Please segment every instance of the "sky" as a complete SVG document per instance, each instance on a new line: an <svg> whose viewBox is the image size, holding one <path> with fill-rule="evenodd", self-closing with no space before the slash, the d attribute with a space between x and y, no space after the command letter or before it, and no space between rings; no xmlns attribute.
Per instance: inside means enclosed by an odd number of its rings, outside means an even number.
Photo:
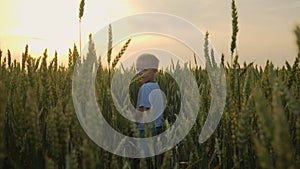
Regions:
<svg viewBox="0 0 300 169"><path fill-rule="evenodd" d="M56 50L59 54L61 62L67 62L67 57L68 49L73 47L74 42L78 45L79 34L78 13L80 0L0 0L0 49L6 53L7 49L10 49L16 59L20 59L21 54L27 43L29 46L29 50L32 56L40 56L47 47L49 56L53 56ZM189 0L185 1L181 0L150 0L86 0L85 10L82 20L82 40L84 45L87 41L90 33L94 34L110 23L127 16L144 12L159 12L166 13L180 17L195 25L200 30L204 33L208 31L210 35L210 40L216 50L219 54L223 53L228 61L230 57L231 29L231 1L227 0ZM300 0L252 0L250 1L237 1L239 29L237 40L237 51L241 62L253 62L259 65L265 65L266 60L272 61L275 65L280 66L284 65L286 60L292 63L298 54L294 32L296 25L300 25ZM182 55L186 49L176 42L165 37L148 36L134 38L128 48L129 53L134 53L145 48L162 48L162 50L168 50L178 55ZM181 29L180 25L176 29ZM191 51L187 55L192 55Z"/></svg>

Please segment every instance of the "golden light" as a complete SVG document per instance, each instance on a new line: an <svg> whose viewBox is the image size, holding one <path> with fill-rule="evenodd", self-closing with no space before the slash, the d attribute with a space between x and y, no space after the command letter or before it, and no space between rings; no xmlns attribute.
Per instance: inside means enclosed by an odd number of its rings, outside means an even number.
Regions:
<svg viewBox="0 0 300 169"><path fill-rule="evenodd" d="M72 48L74 43L78 45L79 33L78 14L80 1L58 0L49 0L45 1L37 0L5 0L1 2L1 6L4 7L4 11L0 11L5 14L0 16L1 26L0 28L1 48L9 48L21 54L24 49L26 44L28 44L31 52L41 55L47 47L49 56L54 55L54 51L57 50L60 56L62 55L67 56L69 48ZM86 1L85 9L82 21L82 42L85 43L88 38L88 34L96 32L102 27L106 25L111 21L117 18L128 15L129 9L121 0L112 0L108 1L104 0L99 0L97 1Z"/></svg>

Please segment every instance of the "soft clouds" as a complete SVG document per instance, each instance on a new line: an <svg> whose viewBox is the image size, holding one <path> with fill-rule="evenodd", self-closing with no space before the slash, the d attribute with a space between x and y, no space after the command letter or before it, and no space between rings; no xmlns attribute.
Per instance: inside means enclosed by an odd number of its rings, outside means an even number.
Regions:
<svg viewBox="0 0 300 169"><path fill-rule="evenodd" d="M300 1L296 0L289 0L285 1L279 0L253 0L249 1L236 1L239 18L239 26L240 30L238 34L238 52L240 56L240 60L249 62L254 61L262 66L268 58L271 60L277 65L282 65L286 60L293 61L297 54L297 49L295 43L294 35L292 31L297 23L300 24ZM180 1L166 0L162 1L154 0L151 1L143 0L132 1L133 10L137 12L152 11L169 13L183 17L199 27L203 31L209 31L211 40L219 52L225 54L228 59L229 54L231 31L231 1L209 0L200 0Z"/></svg>
<svg viewBox="0 0 300 169"><path fill-rule="evenodd" d="M114 21L122 17L143 12L163 12L178 16L183 18L195 25L203 32L209 31L210 35L210 39L218 51L229 58L231 34L231 0L226 1L222 0L189 0L185 1L179 0L113 0L109 1L101 0L86 1L85 11L82 22L82 39L85 44L89 33L95 33L109 23ZM293 30L296 24L300 24L300 0L252 0L250 1L236 1L239 19L239 28L237 49L240 56L241 61L254 61L259 64L264 64L267 59L271 60L277 65L282 65L286 59L292 62L297 54L297 49ZM0 35L1 47L5 47L9 44L1 36L10 34L16 36L30 36L43 38L47 39L47 46L37 45L43 48L57 49L61 53L67 54L67 48L73 46L73 42L77 42L78 38L78 6L80 1L58 0L47 1L31 0L24 1L20 0L0 0L0 21L1 25L0 30ZM179 25L173 28L188 34L184 29ZM34 45L43 43L38 41ZM164 29L164 23L160 26ZM165 42L162 46L167 46ZM150 22L148 26L152 26Z"/></svg>

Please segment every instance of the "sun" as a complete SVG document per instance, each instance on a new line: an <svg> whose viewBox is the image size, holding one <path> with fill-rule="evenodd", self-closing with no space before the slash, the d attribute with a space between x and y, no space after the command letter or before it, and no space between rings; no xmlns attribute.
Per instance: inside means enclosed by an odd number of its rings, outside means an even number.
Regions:
<svg viewBox="0 0 300 169"><path fill-rule="evenodd" d="M78 17L80 0L76 1L62 0L49 0L45 1L35 0L5 0L0 2L5 7L4 14L0 16L1 22L4 26L1 25L0 30L2 33L0 36L0 40L1 47L3 46L19 52L23 51L26 44L28 44L31 52L42 54L47 47L49 55L53 55L56 50L59 55L63 55L67 56L69 48L72 48L74 43L76 43L78 47L79 31L79 24ZM98 0L96 1L86 1L85 4L84 14L82 18L82 40L84 44L88 38L88 34L96 32L110 22L118 18L129 15L130 8L125 1L117 0L112 0L108 1L104 0Z"/></svg>

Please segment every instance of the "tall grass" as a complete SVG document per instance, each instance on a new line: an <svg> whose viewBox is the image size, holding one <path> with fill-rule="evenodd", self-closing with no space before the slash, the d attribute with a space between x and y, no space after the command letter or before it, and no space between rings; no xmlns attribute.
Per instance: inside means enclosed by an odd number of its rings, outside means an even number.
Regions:
<svg viewBox="0 0 300 169"><path fill-rule="evenodd" d="M49 60L47 48L41 57L31 57L27 45L22 56L22 60L18 63L11 55L9 50L6 54L0 49L0 130L0 168L7 169L31 168L35 169L84 169L97 168L101 169L130 168L131 159L119 157L104 150L91 141L83 131L77 119L72 100L71 89L73 77L75 63L81 69L91 70L90 63L98 67L96 79L97 101L103 115L106 119L117 131L132 137L136 136L135 124L119 114L112 101L110 86L112 76L118 76L127 79L129 70L124 69L121 71L115 67L132 40L127 41L115 57L111 57L111 46L108 50L108 68L101 63L101 59L97 60L97 55L92 37L90 35L88 53L84 56L80 56L75 43L68 55L68 66L58 65L59 55L55 53L54 58ZM216 64L213 51L209 52L208 44L205 44L204 48L207 65L204 69L196 63L196 67L181 67L177 64L172 64L168 71L175 72L187 68L193 72L199 88L200 98L200 107L195 124L185 139L172 149L165 153L163 168L186 168L190 169L207 168L279 168L288 168L293 169L300 168L300 72L299 63L300 55L296 56L293 63L287 63L281 67L276 67L268 60L264 68L249 62L241 66L237 54L231 64L225 64L223 54L221 64L224 68L227 84L226 103L222 119L213 135L203 144L198 143L199 134L204 124L210 107L212 94L207 68L220 66ZM170 127L175 121L180 108L181 97L178 85L171 75L162 69L158 74L157 81L166 95L168 103L164 112L165 128ZM137 92L140 85L137 80L130 84L131 103L135 104ZM298 26L295 31L298 43L300 38ZM80 95L86 94L85 89L91 86L83 86ZM232 55L236 45L233 38L233 43L231 47ZM87 74L81 74L82 80L86 80ZM119 92L120 97L127 94L123 91ZM208 42L208 32L204 38ZM232 8L236 9L232 0ZM143 159L142 166L146 166ZM237 34L237 24L235 30ZM110 32L109 37L113 37Z"/></svg>
<svg viewBox="0 0 300 169"><path fill-rule="evenodd" d="M196 123L186 138L172 150L167 152L164 165L168 168L298 168L300 156L299 133L299 68L299 56L291 66L275 67L271 62L267 62L266 67L262 68L251 63L241 68L236 57L233 67L225 67L226 77L229 84L227 88L228 93L223 117L215 133L203 144L199 145L197 137L203 126L210 104L211 94L210 83L206 70L199 66L191 69L195 76L200 90L201 102L199 113ZM58 66L58 54L49 62L46 49L41 58L33 58L28 52L28 45L22 55L22 61L8 64L9 54L5 57L1 51L0 89L1 93L1 121L0 126L2 131L0 143L0 160L2 168L121 168L130 164L128 159L116 156L96 146L82 130L77 120L71 97L71 84L73 68L75 63L73 59L78 57L76 46L69 50L69 58L68 67ZM180 108L180 95L176 95L179 89L174 79L166 72L160 70L157 79L168 100L168 104L164 114L166 124L172 124L176 119L176 114ZM119 131L128 135L135 133L134 124L119 115L112 102L108 92L98 92L98 103L107 121ZM96 87L98 91L108 91L109 71L97 61L98 69ZM82 63L77 63L83 66L96 56L90 40L90 51ZM117 69L112 71L114 76L126 76L126 69L125 73ZM114 62L124 53L129 43L129 39L117 56ZM172 71L178 71L183 68L175 64ZM133 93L138 90L139 84L131 89Z"/></svg>

